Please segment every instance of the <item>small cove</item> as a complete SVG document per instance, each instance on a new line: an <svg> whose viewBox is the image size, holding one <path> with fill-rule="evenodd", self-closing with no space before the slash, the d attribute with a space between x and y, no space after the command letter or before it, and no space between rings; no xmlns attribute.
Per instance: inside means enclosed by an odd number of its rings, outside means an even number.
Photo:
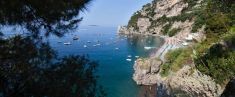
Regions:
<svg viewBox="0 0 235 97"><path fill-rule="evenodd" d="M89 27L81 27L77 30L73 32L67 34L62 38L55 37L53 36L49 38L50 43L53 48L57 51L59 56L71 55L88 55L91 59L96 60L99 62L98 70L97 75L99 75L99 79L98 82L103 86L109 97L138 97L138 95L141 90L132 79L134 61L138 58L135 57L141 57L146 58L163 44L163 40L159 37L151 36L145 36L137 35L130 37L123 35L117 35L116 31L117 27L93 27L87 26ZM79 40L72 40L75 35L79 36ZM63 42L70 42L72 45L64 45ZM148 50L144 47L152 47L153 49ZM127 61L126 59L131 59L131 61ZM84 47L85 44L88 47Z"/></svg>

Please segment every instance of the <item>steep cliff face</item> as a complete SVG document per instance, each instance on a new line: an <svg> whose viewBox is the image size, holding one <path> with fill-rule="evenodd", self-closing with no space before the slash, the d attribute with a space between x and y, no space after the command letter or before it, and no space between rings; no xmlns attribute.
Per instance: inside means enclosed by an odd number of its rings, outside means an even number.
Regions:
<svg viewBox="0 0 235 97"><path fill-rule="evenodd" d="M119 29L119 33L132 34L134 33L149 34L167 35L170 36L183 37L192 32L199 32L198 29L200 28L194 28L197 30L192 31L194 23L195 18L194 20L193 14L194 14L193 10L195 10L202 5L202 0L154 0L153 2L148 4L144 5L142 9L134 13L129 22L127 26L120 27L123 29ZM201 29L203 27L201 26L200 26Z"/></svg>
<svg viewBox="0 0 235 97"><path fill-rule="evenodd" d="M135 34L162 35L172 37L185 41L184 39L193 33L199 36L193 38L199 42L206 38L204 34L204 28L205 28L204 24L197 20L196 15L201 15L200 11L198 11L201 7L205 5L204 0L154 0L153 2L148 4L144 5L142 9L134 13L129 22L127 26L123 26L119 28L119 33L130 34ZM181 91L191 96L196 97L217 97L221 95L224 89L224 87L218 84L209 76L202 73L195 68L195 64L192 62L188 64L184 64L182 68L175 72L170 72L167 77L160 74L162 70L162 66L163 62L160 61L155 58L150 58L148 59L138 59L134 65L134 71L133 78L138 85L151 85L155 84L165 88L159 88L158 91L163 91L169 95L172 93L178 94L174 91Z"/></svg>
<svg viewBox="0 0 235 97"><path fill-rule="evenodd" d="M178 71L176 72L172 72L167 76L165 77L160 74L161 70L160 68L162 64L162 62L155 59L138 59L135 64L134 66L135 72L133 76L133 78L139 86L140 85L152 85L157 84L157 86L161 86L165 87L161 89L161 88L156 91L159 91L167 93L163 95L166 95L170 96L183 95L180 93L182 93L191 97L219 97L222 93L224 89L223 87L222 87L218 84L209 76L202 74L201 72L194 68L189 65L186 65ZM156 94L161 97L162 95L161 95Z"/></svg>

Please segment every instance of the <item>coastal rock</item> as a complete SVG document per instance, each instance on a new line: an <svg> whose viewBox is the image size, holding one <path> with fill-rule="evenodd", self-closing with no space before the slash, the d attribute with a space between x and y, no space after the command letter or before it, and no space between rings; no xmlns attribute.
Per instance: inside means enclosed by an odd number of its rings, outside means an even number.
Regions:
<svg viewBox="0 0 235 97"><path fill-rule="evenodd" d="M185 92L191 95L194 95L194 97L219 97L223 91L223 90L219 84L216 84L214 80L210 77L201 73L201 72L189 66L184 66L183 68L178 71L178 72L174 74L169 76L166 80L165 83L166 86L171 87L171 89L180 89L180 90Z"/></svg>
<svg viewBox="0 0 235 97"><path fill-rule="evenodd" d="M157 70L158 72L152 72L150 68L154 65L158 66L158 68L160 67L159 65L163 63L159 61L154 61L158 63L153 64L149 64L151 63L151 60L148 60L138 59L134 66L135 72L133 76L133 78L139 86L140 85L153 85L157 84L159 86L164 87L164 90L161 89L161 88L156 91L160 92L159 91L166 93L168 94L166 95L177 95L181 93L184 93L184 95L191 95L190 97L193 95L193 97L219 97L222 93L224 89L218 84L216 84L214 80L210 77L201 73L201 72L187 65L185 66L177 72L176 73L172 73L166 77L163 77L159 74L159 70ZM162 95L157 95L160 96Z"/></svg>
<svg viewBox="0 0 235 97"><path fill-rule="evenodd" d="M181 29L175 33L172 37L173 41L171 39L170 43L175 42L174 40L177 40L179 45L182 45L182 42L187 42L189 36L191 40L195 40L198 42L202 41L206 38L204 34L204 26L196 30L192 33L193 26L195 22L195 18L187 14L192 13L192 10L186 10L200 7L202 0L197 0L197 4L196 2L195 5L190 4L190 2L187 3L188 0L154 0L154 2L143 7L143 9L137 12L141 12L140 16L136 16L134 20L130 21L135 24L131 26L126 26L120 32L131 34L139 33L142 34L148 34L167 35L163 37L169 38L169 32L175 29ZM163 93L167 93L167 95L176 94L180 92L177 91L182 91L181 93L189 94L189 97L219 97L223 91L223 87L218 84L209 76L203 74L199 71L195 69L194 64L187 64L182 68L176 72L169 72L169 75L163 77L160 73L161 71L161 66L164 61L156 60L156 58L150 58L148 59L138 59L134 65L134 70L133 78L135 82L139 85L153 85L157 84L159 94ZM162 57L166 54L167 50L163 49L158 50L163 51L159 53L163 55ZM166 46L165 48L172 47L170 46ZM162 97L162 95L158 96Z"/></svg>
<svg viewBox="0 0 235 97"><path fill-rule="evenodd" d="M139 28L139 32L145 34L143 33L147 33L148 28L151 24L149 20L149 18L139 18L137 24L137 25Z"/></svg>
<svg viewBox="0 0 235 97"><path fill-rule="evenodd" d="M131 27L127 28L126 26L119 26L117 31L119 31L116 33L120 34L124 34L127 35L135 33L138 33L133 29L135 28Z"/></svg>
<svg viewBox="0 0 235 97"><path fill-rule="evenodd" d="M154 17L154 19L157 19L163 16L164 15L166 15L166 17L170 17L179 15L184 8L188 7L188 4L183 2L183 0L159 0L161 1L157 2L155 11L156 13Z"/></svg>
<svg viewBox="0 0 235 97"><path fill-rule="evenodd" d="M152 85L157 83L157 79L155 75L156 74L159 72L160 68L160 65L163 63L159 60L155 59L138 59L134 65L135 74L134 72L133 77L133 78L139 86L140 85Z"/></svg>
<svg viewBox="0 0 235 97"><path fill-rule="evenodd" d="M160 35L164 35L163 30L166 28L163 28L167 25L171 25L169 29L170 30L174 29L172 28L181 29L178 33L177 35L184 35L183 37L187 36L187 34L191 33L192 29L192 25L194 24L194 19L187 19L184 21L183 19L183 21L175 19L176 20L169 19L165 19L177 16L179 16L176 18L181 18L180 14L181 15L183 11L189 7L189 4L184 0L154 0L153 2L144 6L143 7L141 10L137 11L138 12L141 14L132 18L135 18L130 22L134 25L124 26L118 32L126 34L143 34L154 35L152 34ZM198 3L193 7L197 6L200 7L200 4L202 0L198 0ZM192 11L186 11L186 13L190 13ZM198 32L193 32L196 33Z"/></svg>

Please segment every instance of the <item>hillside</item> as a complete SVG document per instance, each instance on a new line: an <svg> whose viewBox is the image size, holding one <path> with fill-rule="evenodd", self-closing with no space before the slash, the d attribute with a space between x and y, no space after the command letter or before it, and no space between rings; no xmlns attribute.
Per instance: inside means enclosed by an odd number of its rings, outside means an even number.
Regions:
<svg viewBox="0 0 235 97"><path fill-rule="evenodd" d="M137 60L134 66L135 72L132 78L140 85L151 85L156 84L159 86L157 91L161 91L160 96L165 95L187 96L206 97L213 97L224 96L226 97L234 92L234 85L230 84L234 82L235 72L235 7L235 0L155 0L148 4L144 5L142 9L134 13L127 26L123 26L119 28L119 33L131 35L134 34L155 35L164 37L166 42L157 52L156 56L150 58Z"/></svg>

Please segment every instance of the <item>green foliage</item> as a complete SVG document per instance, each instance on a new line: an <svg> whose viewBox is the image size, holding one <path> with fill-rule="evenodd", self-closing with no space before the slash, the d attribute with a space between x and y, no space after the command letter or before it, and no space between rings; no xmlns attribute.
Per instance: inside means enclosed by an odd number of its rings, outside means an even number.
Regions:
<svg viewBox="0 0 235 97"><path fill-rule="evenodd" d="M230 20L226 15L219 13L214 13L216 14L211 14L213 15L208 17L211 17L207 19L206 22L206 32L209 33L215 33L222 34L228 32L228 29L229 25L228 25L230 21Z"/></svg>
<svg viewBox="0 0 235 97"><path fill-rule="evenodd" d="M197 59L195 61L197 69L201 71L203 73L207 75L209 75L213 78L214 78L217 83L222 84L229 80L230 78L234 77L235 73L235 52L230 50L227 47L226 49L220 44L215 44L217 45L213 45L210 49L208 49L205 55L202 55Z"/></svg>
<svg viewBox="0 0 235 97"><path fill-rule="evenodd" d="M165 77L169 75L170 67L171 64L167 63L166 63L162 65L160 75L163 77Z"/></svg>
<svg viewBox="0 0 235 97"><path fill-rule="evenodd" d="M191 57L192 51L192 49L190 48L183 48L182 53L177 57L175 59L172 63L172 69L171 67L172 71L176 71L175 72L182 68L184 65L188 65L192 64L192 60L193 61Z"/></svg>
<svg viewBox="0 0 235 97"><path fill-rule="evenodd" d="M0 30L3 27L9 27L21 28L16 31L25 31L19 33L24 33L23 35L7 36L2 35L9 38L5 39L0 36L0 96L3 97L104 97L105 95L104 91L97 82L97 77L98 77L95 73L97 69L98 63L90 60L86 57L77 55L62 56L58 56L55 50L51 48L47 38L44 37L47 36L51 33L57 36L61 36L69 30L76 28L77 24L83 19L81 18L77 18L80 12L86 9L87 4L89 4L92 0L0 0ZM12 33L18 33L16 32L9 32Z"/></svg>
<svg viewBox="0 0 235 97"><path fill-rule="evenodd" d="M178 33L180 30L181 32L181 28L175 28L171 29L168 33L168 36L171 37Z"/></svg>
<svg viewBox="0 0 235 97"><path fill-rule="evenodd" d="M170 22L163 27L162 31L164 35L168 34L170 36L174 36L180 29L174 29L170 30L172 25L171 23L175 21L180 21L184 22L186 20L193 20L195 21L192 28L192 32L197 32L198 29L205 25L206 36L207 38L203 41L201 43L197 43L194 47L194 53L191 48L175 49L177 50L169 51L166 55L166 63L162 67L161 76L167 76L170 71L176 71L180 69L187 64L192 64L194 60L196 66L196 70L197 69L203 73L210 76L215 79L216 82L222 84L231 78L235 76L235 53L234 49L235 41L235 26L234 28L235 23L234 21L235 5L234 1L228 0L207 0L205 5L196 9L188 8L184 9L181 15L172 17L168 17L164 16L157 20L162 24L168 22ZM184 0L191 5L195 5L197 1L191 0ZM222 39L230 49L220 44L214 44L221 42ZM191 12L189 13L186 12L191 10Z"/></svg>
<svg viewBox="0 0 235 97"><path fill-rule="evenodd" d="M77 18L81 11L87 9L87 5L93 0L40 0L32 0L28 1L22 0L24 1L14 0L0 0L0 25L16 25L20 26L24 28L30 32L34 31L34 33L30 33L30 34L34 34L34 37L38 37L37 34L45 35L48 36L49 34L53 34L59 36L63 36L63 34L68 32L69 31L64 31L74 28L76 28L77 24L83 19L81 18ZM61 24L56 24L59 23Z"/></svg>
<svg viewBox="0 0 235 97"><path fill-rule="evenodd" d="M153 29L153 28L163 24L164 22L165 24L168 20L169 19L165 16L167 15L163 15L163 16L159 18L156 20L151 20L151 24L149 28L147 29Z"/></svg>
<svg viewBox="0 0 235 97"><path fill-rule="evenodd" d="M170 29L172 25L173 24L169 23L167 24L162 28L161 32L165 35L167 35L169 30L170 30Z"/></svg>
<svg viewBox="0 0 235 97"><path fill-rule="evenodd" d="M188 3L188 6L191 7L195 6L197 4L198 0L184 0L185 3Z"/></svg>
<svg viewBox="0 0 235 97"><path fill-rule="evenodd" d="M170 20L165 16L167 15L164 15L157 20L157 21L161 23L165 23Z"/></svg>
<svg viewBox="0 0 235 97"><path fill-rule="evenodd" d="M167 35L171 37L175 35L176 33L177 35L177 32L181 31L181 28L175 28L171 29L172 24L170 23L166 24L162 29L161 32L165 35Z"/></svg>
<svg viewBox="0 0 235 97"><path fill-rule="evenodd" d="M150 7L151 7L151 3L147 3L147 4L143 6L143 8L147 8L146 10L147 12Z"/></svg>
<svg viewBox="0 0 235 97"><path fill-rule="evenodd" d="M155 11L155 6L152 6L151 3L149 3L145 5L142 7L146 9L145 10L147 14L148 17L151 18L156 14Z"/></svg>
<svg viewBox="0 0 235 97"><path fill-rule="evenodd" d="M142 17L143 17L140 12L135 12L137 13L134 13L128 23L128 27L134 27L135 30L138 30L137 23L138 19Z"/></svg>
<svg viewBox="0 0 235 97"><path fill-rule="evenodd" d="M191 19L195 16L194 15L193 13L183 13L177 16L174 16L169 18L170 21L178 21L185 22L187 20L193 20Z"/></svg>
<svg viewBox="0 0 235 97"><path fill-rule="evenodd" d="M97 75L95 74L97 66L98 66L97 62L89 60L86 56L66 56L62 58L58 58L56 52L51 48L49 44L41 41L36 41L30 37L16 36L8 39L0 39L0 74L0 92L3 97L46 97L44 96L51 97L60 97L58 96L67 97L101 97L105 96L103 89L97 83Z"/></svg>
<svg viewBox="0 0 235 97"><path fill-rule="evenodd" d="M192 62L191 53L192 55L192 50L189 48L180 48L182 49L178 49L172 50L168 52L167 53L165 56L166 63L163 65L161 73L162 76L167 76L170 70L171 71L175 72L177 71L183 67L184 65L191 64Z"/></svg>
<svg viewBox="0 0 235 97"><path fill-rule="evenodd" d="M197 58L195 58L196 68L203 73L210 76L215 79L216 83L222 84L226 83L230 78L234 77L235 73L235 53L233 49L232 51L232 46L234 46L235 41L234 26L234 16L234 1L228 0L208 0L206 7L200 11L205 14L200 17L197 17L198 22L197 20L194 25L200 25L205 22L206 29L205 27L207 39L201 43L196 46L196 49L198 53L199 53ZM228 47L225 46L221 44L217 44L222 40L224 40L224 41ZM197 28L199 27L194 27Z"/></svg>
<svg viewBox="0 0 235 97"><path fill-rule="evenodd" d="M235 4L234 1L232 2L225 0L208 0L206 8L203 10L206 15L206 32L209 33L214 33L223 34L229 31L229 27L234 25L233 20L234 22L234 17L232 17L234 13L233 14L235 8Z"/></svg>
<svg viewBox="0 0 235 97"><path fill-rule="evenodd" d="M192 32L197 32L198 29L202 28L202 26L206 24L206 20L205 22L206 18L205 12L204 14L202 11L201 11L196 11L195 14L196 18L195 16L194 24L192 26Z"/></svg>
<svg viewBox="0 0 235 97"><path fill-rule="evenodd" d="M167 62L171 63L175 61L178 56L183 52L183 49L177 49L175 50L171 50L165 55L165 59L166 57Z"/></svg>
<svg viewBox="0 0 235 97"><path fill-rule="evenodd" d="M235 47L235 27L231 27L229 32L227 33L223 36L223 40L231 47Z"/></svg>

